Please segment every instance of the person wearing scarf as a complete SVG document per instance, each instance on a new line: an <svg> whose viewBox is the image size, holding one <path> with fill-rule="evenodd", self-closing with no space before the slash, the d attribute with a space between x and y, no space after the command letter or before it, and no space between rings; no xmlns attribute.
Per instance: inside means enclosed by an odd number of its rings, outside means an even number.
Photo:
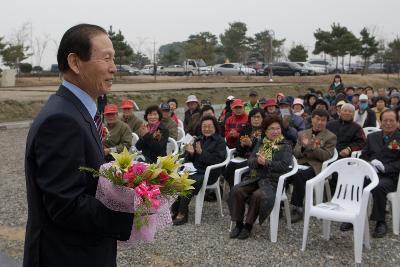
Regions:
<svg viewBox="0 0 400 267"><path fill-rule="evenodd" d="M148 121L147 125L143 124L139 129L139 139L135 146L139 151L140 149L145 157L147 163L155 163L158 156L165 156L169 134L168 129L160 121L162 118L162 113L158 106L154 105L148 107L145 112L144 117L145 121Z"/></svg>
<svg viewBox="0 0 400 267"><path fill-rule="evenodd" d="M245 127L241 129L239 139L236 146L236 156L241 158L248 159L252 152L252 151L256 144L261 138L262 128L261 130L263 120L265 119L265 112L260 108L253 108L249 114L248 123ZM224 174L224 178L228 183L231 189L233 187L235 171L240 168L247 166L248 164L247 160L241 162L230 162L227 167Z"/></svg>
<svg viewBox="0 0 400 267"><path fill-rule="evenodd" d="M290 143L286 141L282 134L282 123L279 117L273 116L266 119L263 123L262 127L263 137L255 146L249 158L248 163L250 170L241 183L234 186L231 191L229 196L228 203L232 221L236 222L236 227L230 232L230 238L247 239L250 235L254 223L258 216L261 225L272 211L274 204L278 180L281 175L289 171L289 167L292 163L292 149ZM246 203L249 203L248 211L244 222L244 216Z"/></svg>

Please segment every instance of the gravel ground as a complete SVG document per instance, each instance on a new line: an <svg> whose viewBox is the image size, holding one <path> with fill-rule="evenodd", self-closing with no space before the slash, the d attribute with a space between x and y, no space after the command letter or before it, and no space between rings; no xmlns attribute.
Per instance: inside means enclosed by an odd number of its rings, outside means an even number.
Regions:
<svg viewBox="0 0 400 267"><path fill-rule="evenodd" d="M118 259L118 266L249 266L320 266L324 265L329 266L355 265L352 232L342 233L339 229L339 224L332 223L332 239L328 241L322 240L322 224L315 220L311 222L308 246L305 252L300 251L301 247L303 225L300 223L294 224L291 230L287 230L285 220L281 219L279 227L278 242L273 244L269 240L269 223L255 227L252 237L244 241L228 239L229 218L226 205L224 203L224 212L225 216L221 218L218 207L216 203L205 203L203 211L202 223L199 227L194 225L194 206L192 201L190 210L189 223L178 227L173 226L157 233L155 242L131 249L119 248ZM0 136L2 151L0 155L0 227L0 251L22 262L23 251L23 235L27 214L26 195L24 173L24 152L27 129L0 130ZM363 256L363 266L400 266L400 238L392 234L391 219L388 215L389 233L384 239L372 239L371 250L364 249Z"/></svg>

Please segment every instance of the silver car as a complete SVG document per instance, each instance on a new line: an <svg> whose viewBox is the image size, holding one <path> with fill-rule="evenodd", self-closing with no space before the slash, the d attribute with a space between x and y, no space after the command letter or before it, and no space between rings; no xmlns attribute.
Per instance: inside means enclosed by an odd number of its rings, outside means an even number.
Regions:
<svg viewBox="0 0 400 267"><path fill-rule="evenodd" d="M256 75L256 70L252 68L247 67L239 63L224 63L226 64L216 65L214 67L214 74L219 76L224 75Z"/></svg>

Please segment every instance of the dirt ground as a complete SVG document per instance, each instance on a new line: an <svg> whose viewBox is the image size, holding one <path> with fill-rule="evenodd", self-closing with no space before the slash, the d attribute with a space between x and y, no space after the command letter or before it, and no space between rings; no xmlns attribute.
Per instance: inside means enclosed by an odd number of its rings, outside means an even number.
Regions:
<svg viewBox="0 0 400 267"><path fill-rule="evenodd" d="M273 82L269 82L267 77L260 76L256 77L228 76L177 77L159 76L155 80L153 76L124 76L116 78L112 92L109 96L109 103L119 103L122 98L129 98L135 100L142 109L150 104L158 104L170 98L176 98L181 106L189 94L194 94L200 99L208 99L214 104L221 104L225 102L225 98L230 94L247 100L249 90L256 90L260 96L273 97L279 92L295 96L303 94L307 88L311 87L319 90L326 91L333 78L333 75L325 75L321 76L291 77L273 77ZM6 88L0 88L0 122L14 121L30 119L35 117L49 96L55 92L61 80L57 77L17 78L16 87ZM397 75L388 76L383 74L362 75L342 75L344 85L383 87L400 87L400 80Z"/></svg>

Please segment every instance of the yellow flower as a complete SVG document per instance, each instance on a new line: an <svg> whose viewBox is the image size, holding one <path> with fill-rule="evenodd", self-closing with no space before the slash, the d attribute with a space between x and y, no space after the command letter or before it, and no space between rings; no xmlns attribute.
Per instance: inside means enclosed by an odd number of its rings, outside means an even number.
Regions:
<svg viewBox="0 0 400 267"><path fill-rule="evenodd" d="M130 154L129 153L126 147L124 147L124 149L122 153L111 153L111 154L115 160L115 161L114 165L118 167L121 170L125 172L129 170L128 169L133 163L134 155Z"/></svg>
<svg viewBox="0 0 400 267"><path fill-rule="evenodd" d="M171 154L164 157L159 157L159 162L158 166L162 169L168 172L169 174L177 171L177 169L182 165L178 163L177 163L179 155L172 156L174 155Z"/></svg>
<svg viewBox="0 0 400 267"><path fill-rule="evenodd" d="M144 177L148 180L154 179L154 178L158 177L158 176L162 171L161 167L160 169L156 164L150 164L146 170L143 174L143 178Z"/></svg>
<svg viewBox="0 0 400 267"><path fill-rule="evenodd" d="M195 180L189 179L189 173L185 172L181 175L177 174L178 173L173 173L170 175L174 182L173 181L173 186L178 192L182 192L194 189L195 188L191 185L195 183Z"/></svg>

